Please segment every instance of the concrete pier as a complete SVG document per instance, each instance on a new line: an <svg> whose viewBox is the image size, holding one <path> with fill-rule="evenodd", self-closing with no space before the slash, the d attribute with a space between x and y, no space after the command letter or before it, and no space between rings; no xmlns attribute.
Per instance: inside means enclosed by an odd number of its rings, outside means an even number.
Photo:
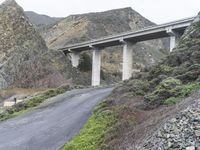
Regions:
<svg viewBox="0 0 200 150"><path fill-rule="evenodd" d="M100 85L100 78L101 62L101 50L98 48L94 47L93 49L93 53L92 66L92 86L96 86Z"/></svg>
<svg viewBox="0 0 200 150"><path fill-rule="evenodd" d="M170 36L170 51L171 53L176 46L176 36L174 35L175 36Z"/></svg>
<svg viewBox="0 0 200 150"><path fill-rule="evenodd" d="M79 52L72 52L74 53L70 53L72 65L73 67L77 68L79 64L80 54Z"/></svg>
<svg viewBox="0 0 200 150"><path fill-rule="evenodd" d="M122 76L122 80L126 80L128 79L132 76L132 72L133 56L133 52L132 47L133 49L133 43L128 42L124 42L123 51L123 69Z"/></svg>
<svg viewBox="0 0 200 150"><path fill-rule="evenodd" d="M173 28L167 28L166 31L168 35L169 33L170 39L170 51L171 53L176 46L179 40L180 36L181 35L176 32L171 29Z"/></svg>
<svg viewBox="0 0 200 150"><path fill-rule="evenodd" d="M126 80L130 78L132 75L133 53L132 49L134 44L140 42L157 39L169 37L170 39L170 53L174 49L179 41L180 36L184 33L185 29L193 22L195 17L190 17L192 18L187 18L155 26L153 26L136 31L131 31L105 37L103 37L99 39L94 39L90 41L87 41L70 45L57 49L61 51L62 51L66 54L68 53L72 53L71 56L72 63L73 67L77 67L79 63L79 55L80 51L92 50L93 52L92 69L92 86L96 86L100 85L100 81L101 59L101 49L98 48L104 48L108 48L107 47L123 45L123 63L122 76L122 80Z"/></svg>

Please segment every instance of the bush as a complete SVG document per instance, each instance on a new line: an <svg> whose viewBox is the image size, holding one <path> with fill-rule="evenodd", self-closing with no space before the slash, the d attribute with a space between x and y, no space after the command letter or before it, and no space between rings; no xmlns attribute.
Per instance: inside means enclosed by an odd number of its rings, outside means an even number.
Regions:
<svg viewBox="0 0 200 150"><path fill-rule="evenodd" d="M165 64L161 65L158 65L152 69L149 73L150 79L153 79L159 76L160 75L169 75L171 72L172 74L172 72L174 68L167 65L163 65Z"/></svg>
<svg viewBox="0 0 200 150"><path fill-rule="evenodd" d="M125 81L120 85L122 86L117 87L113 92L121 93L125 93L126 92L132 93L132 95L137 96L137 95L141 96L146 95L144 94L148 91L149 87L150 86L148 81L144 80L144 81L136 79L132 80Z"/></svg>
<svg viewBox="0 0 200 150"><path fill-rule="evenodd" d="M178 103L180 99L176 97L171 97L167 99L166 99L164 103L164 104L169 105L173 105L177 103L177 101Z"/></svg>
<svg viewBox="0 0 200 150"><path fill-rule="evenodd" d="M198 83L191 83L187 84L183 86L182 87L180 95L181 97L185 97L192 93L193 92L200 88L200 84Z"/></svg>
<svg viewBox="0 0 200 150"><path fill-rule="evenodd" d="M172 77L169 77L163 80L156 86L154 91L150 93L145 96L145 100L148 104L153 106L154 107L162 104L166 101L165 100L171 97L176 97L180 95L181 87L181 81L177 79Z"/></svg>
<svg viewBox="0 0 200 150"><path fill-rule="evenodd" d="M186 97L190 94L198 89L199 89L200 86L199 83L188 83L190 84L182 85L180 89L181 89L179 93L180 94L175 97L171 97L165 100L164 104L169 105L175 104L181 100L182 98Z"/></svg>

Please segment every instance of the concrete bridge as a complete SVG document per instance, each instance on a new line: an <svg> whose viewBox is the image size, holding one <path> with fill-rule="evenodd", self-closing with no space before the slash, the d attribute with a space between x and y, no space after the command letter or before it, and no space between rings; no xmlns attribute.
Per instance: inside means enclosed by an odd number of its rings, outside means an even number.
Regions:
<svg viewBox="0 0 200 150"><path fill-rule="evenodd" d="M64 52L65 54L70 53L71 53L72 63L73 67L77 67L79 63L79 55L81 51L91 50L93 51L92 66L92 86L96 86L100 85L100 77L101 55L101 50L102 50L107 47L115 46L119 45L123 45L123 65L122 80L126 80L130 78L132 74L132 65L133 61L132 52L132 46L138 42L168 37L170 38L170 52L174 49L177 43L179 37L183 34L185 29L193 22L194 18L195 17L190 17L192 18L188 18L171 22L151 27L145 28L141 30L137 31L132 31L114 35L101 38L85 42L69 45L65 47L58 49Z"/></svg>

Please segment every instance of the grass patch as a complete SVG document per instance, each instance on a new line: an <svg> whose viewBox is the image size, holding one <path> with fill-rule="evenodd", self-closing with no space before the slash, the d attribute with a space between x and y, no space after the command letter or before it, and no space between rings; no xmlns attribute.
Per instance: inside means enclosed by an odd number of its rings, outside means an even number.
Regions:
<svg viewBox="0 0 200 150"><path fill-rule="evenodd" d="M116 117L115 113L111 111L106 109L107 105L108 104L104 101L98 105L93 113L85 125L80 131L78 135L77 135L70 141L63 146L62 150L96 150L100 148L103 143L104 138L106 134L110 129L110 128L114 123L116 121Z"/></svg>
<svg viewBox="0 0 200 150"><path fill-rule="evenodd" d="M47 99L63 93L70 90L77 88L82 88L80 87L70 87L69 85L65 85L58 88L49 90L35 95L25 100L24 101L17 104L12 107L7 108L3 108L0 113L0 121L3 121L10 118L15 117L27 111L32 108L36 107L37 106L43 102Z"/></svg>

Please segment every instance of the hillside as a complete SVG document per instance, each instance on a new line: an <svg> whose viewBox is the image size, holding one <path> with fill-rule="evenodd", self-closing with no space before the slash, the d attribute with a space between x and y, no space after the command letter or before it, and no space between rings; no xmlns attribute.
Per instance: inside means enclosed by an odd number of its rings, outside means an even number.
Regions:
<svg viewBox="0 0 200 150"><path fill-rule="evenodd" d="M91 13L79 15L72 15L65 18L58 22L53 26L48 27L40 32L47 44L50 49L56 49L65 45L85 41L102 37L132 30L135 31L142 28L155 25L155 24L145 18L131 8L124 8L102 12L96 13ZM133 69L137 71L146 66L151 66L157 62L169 52L167 50L168 40L153 40L155 41L150 41L136 44L134 47L134 59ZM102 58L102 69L104 73L105 78L108 82L114 80L115 75L116 76L115 80L121 80L121 75L122 65L121 67L122 59L122 47L122 46L109 48L103 51ZM113 77L108 77L110 73Z"/></svg>
<svg viewBox="0 0 200 150"><path fill-rule="evenodd" d="M59 52L50 51L47 47L45 42L38 32L35 30L34 26L30 23L28 18L26 17L22 8L13 0L8 0L0 6L0 61L0 88L15 87L25 87L23 88L32 87L55 87L67 82L67 80L71 78L70 71L70 63L68 58L63 54Z"/></svg>
<svg viewBox="0 0 200 150"><path fill-rule="evenodd" d="M61 20L63 18L50 17L46 15L38 14L32 11L25 11L25 14L29 19L32 23L32 24L36 25L36 26L39 30L43 30L48 27L52 26L57 22Z"/></svg>
<svg viewBox="0 0 200 150"><path fill-rule="evenodd" d="M110 96L96 108L86 125L74 139L67 143L63 149L67 150L75 148L77 150L86 148L88 150L97 149L110 150L133 149L155 150L160 149L164 150L169 149L177 150L182 149L199 149L199 139L200 135L199 128L200 121L199 116L200 104L199 106L200 88L200 22L200 12L193 24L186 29L184 34L181 38L178 45L172 53L171 53L158 64L145 72L138 73L129 80L125 81L118 85ZM105 126L101 125L103 121Z"/></svg>

